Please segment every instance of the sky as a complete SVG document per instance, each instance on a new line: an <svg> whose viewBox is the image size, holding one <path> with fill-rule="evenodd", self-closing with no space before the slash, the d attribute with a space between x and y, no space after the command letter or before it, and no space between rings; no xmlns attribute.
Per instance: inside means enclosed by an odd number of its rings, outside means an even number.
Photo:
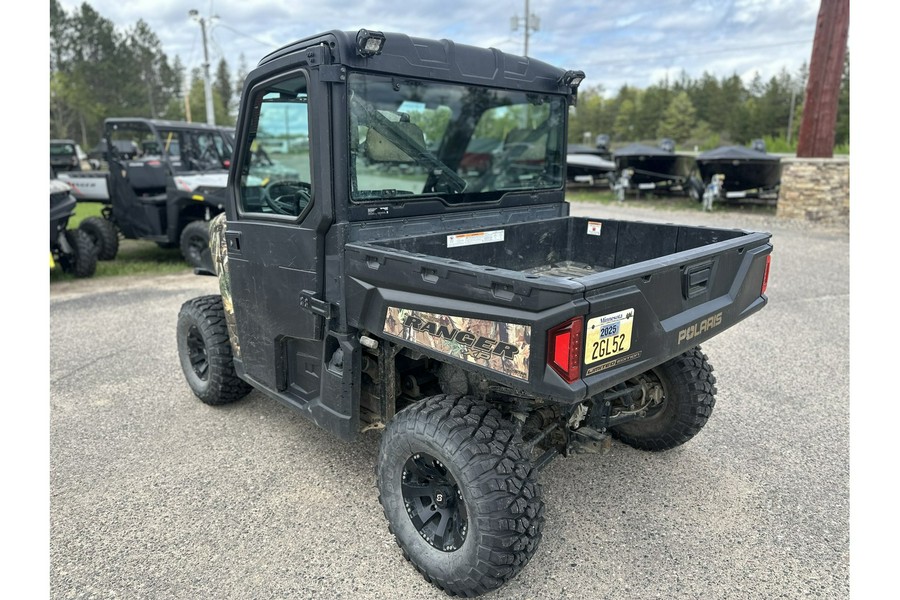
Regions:
<svg viewBox="0 0 900 600"><path fill-rule="evenodd" d="M644 88L667 76L674 80L683 70L694 79L707 71L720 78L738 74L748 82L757 71L766 80L784 67L793 73L810 57L819 0L631 0L626 2L603 0L530 0L530 13L537 16L537 30L529 34L529 56L563 68L583 70L586 74L585 86L602 86L608 96L625 84ZM525 1L443 0L363 0L355 2L314 3L291 0L94 0L88 4L123 29L143 18L156 33L170 59L179 56L189 71L204 62L200 25L187 14L194 8L211 23L208 46L213 70L223 56L234 72L242 53L251 69L265 54L292 41L330 29L356 30L360 28L401 32L418 37L450 39L458 43L497 48L515 54L523 54ZM60 0L67 12L82 4L75 0ZM518 29L512 32L512 23L518 16Z"/></svg>

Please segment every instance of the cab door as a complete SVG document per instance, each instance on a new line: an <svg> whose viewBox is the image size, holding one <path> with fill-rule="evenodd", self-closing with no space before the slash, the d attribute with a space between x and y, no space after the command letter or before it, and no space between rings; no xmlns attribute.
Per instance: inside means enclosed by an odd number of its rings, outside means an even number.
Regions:
<svg viewBox="0 0 900 600"><path fill-rule="evenodd" d="M325 90L318 89L309 69L297 68L256 83L244 100L231 185L235 205L229 207L226 235L229 286L233 303L235 336L233 342L238 373L284 402L308 409L320 397L326 308L323 298L324 278L324 238L331 221L331 210L324 190L328 184L313 177L317 159L328 160L325 152L318 155L311 149L327 138L327 118L318 117L318 111L327 111Z"/></svg>

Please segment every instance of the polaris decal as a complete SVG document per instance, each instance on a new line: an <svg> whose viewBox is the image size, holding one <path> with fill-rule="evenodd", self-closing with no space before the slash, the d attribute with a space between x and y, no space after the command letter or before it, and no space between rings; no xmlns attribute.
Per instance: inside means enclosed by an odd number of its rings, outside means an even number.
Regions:
<svg viewBox="0 0 900 600"><path fill-rule="evenodd" d="M688 341L701 334L721 325L722 321L723 313L720 312L705 319L680 330L678 333L677 343L680 345L683 341Z"/></svg>
<svg viewBox="0 0 900 600"><path fill-rule="evenodd" d="M523 380L527 380L529 374L528 363L530 355L530 326L466 317L437 314L396 307L387 307L383 332L420 346Z"/></svg>

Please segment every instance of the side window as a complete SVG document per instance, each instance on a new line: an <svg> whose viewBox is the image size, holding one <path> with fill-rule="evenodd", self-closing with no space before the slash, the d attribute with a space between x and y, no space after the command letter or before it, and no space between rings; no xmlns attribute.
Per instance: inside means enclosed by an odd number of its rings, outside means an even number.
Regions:
<svg viewBox="0 0 900 600"><path fill-rule="evenodd" d="M188 164L184 166L181 155L181 136L177 131L173 130L159 129L159 135L162 146L160 149L160 153L168 158L174 170L179 171L184 171L189 170Z"/></svg>
<svg viewBox="0 0 900 600"><path fill-rule="evenodd" d="M269 85L255 93L251 100L252 113L248 139L249 147L243 158L241 173L240 203L244 212L299 216L312 200L308 114L307 80L303 74L297 74Z"/></svg>
<svg viewBox="0 0 900 600"><path fill-rule="evenodd" d="M139 122L113 123L107 132L111 140L113 157L121 161L135 160L144 157L151 144L157 139L147 124Z"/></svg>

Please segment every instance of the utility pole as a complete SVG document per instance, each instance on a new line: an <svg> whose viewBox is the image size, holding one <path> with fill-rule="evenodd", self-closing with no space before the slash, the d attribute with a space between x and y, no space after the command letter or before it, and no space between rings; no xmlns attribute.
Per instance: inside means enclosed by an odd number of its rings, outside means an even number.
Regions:
<svg viewBox="0 0 900 600"><path fill-rule="evenodd" d="M529 40L530 32L539 30L539 25L540 21L539 17L530 11L530 4L529 0L525 0L525 15L523 19L516 15L511 18L511 31L517 31L520 24L523 24L524 32L524 47L523 56L528 56L529 46Z"/></svg>
<svg viewBox="0 0 900 600"><path fill-rule="evenodd" d="M820 157L829 158L833 156L834 140L840 89L849 28L849 0L821 0L818 16L809 71L809 77L806 90L804 112L799 134L797 157Z"/></svg>
<svg viewBox="0 0 900 600"><path fill-rule="evenodd" d="M210 65L208 51L206 26L208 21L211 25L212 20L218 18L215 14L207 19L199 16L199 12L195 9L191 9L188 14L201 25L204 54L204 61L203 66L206 110L207 123L211 125L215 125L215 119L210 72Z"/></svg>

